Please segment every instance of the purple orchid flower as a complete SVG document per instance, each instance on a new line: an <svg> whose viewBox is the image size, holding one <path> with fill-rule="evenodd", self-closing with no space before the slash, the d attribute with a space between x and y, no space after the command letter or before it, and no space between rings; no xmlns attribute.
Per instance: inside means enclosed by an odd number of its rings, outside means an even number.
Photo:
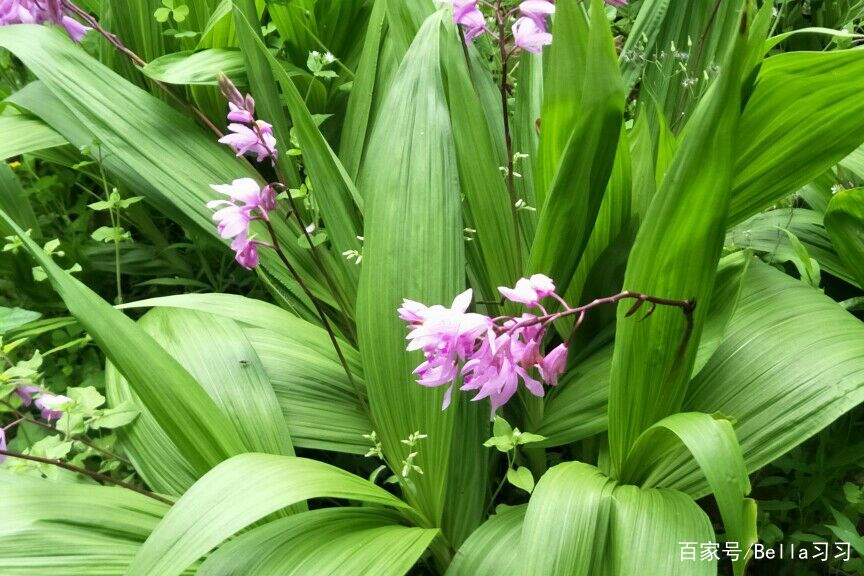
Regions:
<svg viewBox="0 0 864 576"><path fill-rule="evenodd" d="M232 133L221 138L218 142L231 146L239 157L249 153L256 154L258 163L267 158L278 159L277 142L273 134L271 125L260 120L255 123L257 129L241 123L231 123L228 127Z"/></svg>
<svg viewBox="0 0 864 576"><path fill-rule="evenodd" d="M59 0L0 0L0 26L18 24L44 24L50 22L64 28L73 41L80 43L85 35L92 29L83 25L69 15Z"/></svg>
<svg viewBox="0 0 864 576"><path fill-rule="evenodd" d="M547 18L557 10L553 3L546 0L526 0L519 5L519 9L522 14L534 21L538 28L544 32L547 32Z"/></svg>
<svg viewBox="0 0 864 576"><path fill-rule="evenodd" d="M482 34L486 31L486 24L485 19L482 13L477 7L477 0L453 0L454 14L454 23L463 27L466 41L470 45L474 39Z"/></svg>
<svg viewBox="0 0 864 576"><path fill-rule="evenodd" d="M521 17L513 25L512 29L515 45L522 49L535 54L542 54L542 47L552 43L552 35L547 32L536 23L532 18L526 17Z"/></svg>
<svg viewBox="0 0 864 576"><path fill-rule="evenodd" d="M538 306L540 300L550 295L555 292L555 286L553 281L544 275L540 274L535 274L529 279L521 278L516 284L515 288L499 287L498 289L504 297L511 301L524 304L529 307L534 307Z"/></svg>

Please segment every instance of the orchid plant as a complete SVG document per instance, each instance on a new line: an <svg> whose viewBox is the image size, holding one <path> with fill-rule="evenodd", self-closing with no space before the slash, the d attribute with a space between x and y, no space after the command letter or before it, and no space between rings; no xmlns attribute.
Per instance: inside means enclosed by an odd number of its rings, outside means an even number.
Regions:
<svg viewBox="0 0 864 576"><path fill-rule="evenodd" d="M86 165L98 140L101 189L145 200L124 213L154 239L154 253L184 260L191 278L165 278L145 286L117 272L117 308L62 267L26 215L26 193L10 206L0 193L0 222L15 262L32 257L88 340L106 359L96 385L48 385L20 351L32 346L46 320L2 324L0 404L0 573L215 574L668 575L744 574L760 536L749 477L864 402L864 325L834 297L861 293L861 201L855 152L864 142L864 54L825 28L806 32L826 37L822 52L787 51L771 3L595 0L309 1L299 5L248 0L184 3L184 35L164 35L148 1L0 0L0 44L28 70L0 120L19 136L9 148L50 162ZM106 473L81 459L103 424L116 427L117 444L106 457L130 473ZM244 282L203 289L198 278L213 272L199 245L219 253L221 273ZM22 436L35 425L47 435L42 452L22 448ZM691 562L680 543L703 543L718 554ZM64 471L60 480L32 477L47 467Z"/></svg>

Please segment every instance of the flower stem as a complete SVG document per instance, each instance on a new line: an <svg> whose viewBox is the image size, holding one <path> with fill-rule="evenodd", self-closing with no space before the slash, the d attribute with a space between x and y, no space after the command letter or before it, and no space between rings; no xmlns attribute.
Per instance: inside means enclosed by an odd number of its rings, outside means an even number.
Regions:
<svg viewBox="0 0 864 576"><path fill-rule="evenodd" d="M512 137L510 127L509 100L508 95L508 79L509 59L512 53L507 51L505 34L506 22L509 15L504 13L502 7L502 0L496 0L495 12L498 29L498 41L501 64L501 79L500 86L504 132L507 160L507 187L512 218L514 227L517 255L517 259L521 270L522 254L522 244L517 212L514 176L514 167Z"/></svg>
<svg viewBox="0 0 864 576"><path fill-rule="evenodd" d="M157 494L122 481L113 479L105 475L72 465L64 461L39 457L6 450L0 450L0 455L54 466L84 475L101 482L108 483L133 491L148 497L172 506L174 502Z"/></svg>
<svg viewBox="0 0 864 576"><path fill-rule="evenodd" d="M351 385L354 389L362 409L371 418L371 414L363 396L362 392L354 379L334 332L325 313L320 304L297 271L290 262L280 246L279 241L270 221L265 219L264 222L271 237L271 241L274 250L295 280L310 300L319 316L325 329L336 352L341 365Z"/></svg>

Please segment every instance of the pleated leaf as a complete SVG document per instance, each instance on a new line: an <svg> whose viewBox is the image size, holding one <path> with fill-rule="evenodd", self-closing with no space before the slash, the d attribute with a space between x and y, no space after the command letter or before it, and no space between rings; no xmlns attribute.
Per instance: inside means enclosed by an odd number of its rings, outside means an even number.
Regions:
<svg viewBox="0 0 864 576"><path fill-rule="evenodd" d="M804 52L781 54L764 61L753 92L743 112L738 133L733 196L729 216L732 223L739 222L783 198L812 180L856 149L864 140L864 103L860 97L864 84L864 53L860 49L830 52Z"/></svg>
<svg viewBox="0 0 864 576"><path fill-rule="evenodd" d="M0 116L0 132L4 137L0 144L0 160L6 160L15 156L61 146L67 144L66 139L39 119L31 117L18 113L7 113Z"/></svg>
<svg viewBox="0 0 864 576"><path fill-rule="evenodd" d="M150 336L132 321L58 266L1 210L0 215L22 240L24 247L47 274L52 285L71 313L80 323L111 362L123 373L138 396L189 463L197 475L201 475L220 462L243 451L243 446L232 423L224 416L195 379Z"/></svg>
<svg viewBox="0 0 864 576"><path fill-rule="evenodd" d="M263 364L238 323L230 319L201 312L173 308L157 308L147 313L137 324L151 336L196 379L234 426L243 444L249 451L286 455L294 455L289 431ZM152 488L163 493L178 495L188 489L197 477L181 473L191 466L180 466L178 475L162 458L183 459L146 407L141 405L127 382L118 375L110 364L106 368L110 401L116 396L116 404L131 398L143 413L136 421L121 430L126 450L136 469Z"/></svg>
<svg viewBox="0 0 864 576"><path fill-rule="evenodd" d="M17 576L53 574L60 576L101 575L119 576L124 574L136 552L169 509L166 504L125 489L73 483L54 483L38 479L10 485L0 484L0 556L0 573Z"/></svg>
<svg viewBox="0 0 864 576"><path fill-rule="evenodd" d="M435 536L437 531L403 526L398 515L383 509L363 508L335 508L316 510L275 521L254 529L225 544L210 556L198 572L198 576L244 576L250 574L261 576L315 575L319 576L352 576L362 574L381 576L401 576L410 570Z"/></svg>
<svg viewBox="0 0 864 576"><path fill-rule="evenodd" d="M203 477L177 501L140 549L128 571L127 576L180 575L189 565L234 534L276 511L311 498L342 498L391 507L411 515L410 507L378 486L333 466L304 458L258 454L245 454L226 461Z"/></svg>
<svg viewBox="0 0 864 576"><path fill-rule="evenodd" d="M365 243L357 311L359 342L374 423L391 466L399 469L408 452L401 441L417 430L429 436L420 444L417 462L425 474L412 477L417 489L411 500L435 523L441 521L455 410L441 412L442 392L417 385L411 371L423 361L421 353L406 353L406 327L396 313L404 297L429 304L448 304L463 289L465 268L458 172L452 141L452 134L439 61L439 38L442 14L429 17L405 58L383 107L388 112L376 122L360 183L365 201Z"/></svg>
<svg viewBox="0 0 864 576"><path fill-rule="evenodd" d="M864 287L864 189L844 190L835 195L829 204L824 220L825 227L829 234L836 250L845 265L857 281L859 286Z"/></svg>
<svg viewBox="0 0 864 576"><path fill-rule="evenodd" d="M601 0L592 0L591 21L587 47L588 51L578 119L563 151L558 169L553 178L539 218L537 232L531 249L530 270L548 275L554 279L559 290L565 292L576 269L594 226L614 163L623 115L625 94L616 59L615 46Z"/></svg>
<svg viewBox="0 0 864 576"><path fill-rule="evenodd" d="M242 53L235 49L214 48L200 51L186 51L169 54L156 59L149 63L142 69L142 73L150 78L170 84L189 85L217 85L217 76L220 72L231 78L234 83L241 84L246 84L245 65Z"/></svg>
<svg viewBox="0 0 864 576"><path fill-rule="evenodd" d="M295 446L360 454L367 452L371 444L362 436L372 431L372 426L358 399L358 392L349 382L326 332L321 328L300 319L269 303L231 294L190 294L157 298L126 304L123 308L157 306L200 311L234 320L252 345L266 372L283 413ZM361 395L365 398L365 387L359 353L343 340L340 344Z"/></svg>
<svg viewBox="0 0 864 576"><path fill-rule="evenodd" d="M624 283L624 289L660 297L696 302L696 309L689 322L680 309L660 307L648 320L640 322L626 315L632 303L624 302L619 306L615 345L610 378L609 421L610 454L615 469L622 464L630 448L641 432L664 417L679 411L685 394L708 307L714 276L722 247L731 188L731 163L734 137L738 120L741 82L740 72L745 50L746 17L741 34L716 83L697 109L670 168L646 215L629 258Z"/></svg>
<svg viewBox="0 0 864 576"><path fill-rule="evenodd" d="M516 573L520 565L519 548L523 521L527 506L522 505L513 507L502 506L465 541L456 553L446 573L447 576L493 576Z"/></svg>

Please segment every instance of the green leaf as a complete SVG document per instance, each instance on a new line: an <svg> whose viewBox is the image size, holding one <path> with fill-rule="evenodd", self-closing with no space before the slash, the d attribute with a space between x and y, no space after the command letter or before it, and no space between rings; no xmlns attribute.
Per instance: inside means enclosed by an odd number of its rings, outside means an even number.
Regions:
<svg viewBox="0 0 864 576"><path fill-rule="evenodd" d="M238 324L230 319L196 311L167 308L156 308L145 315L138 324L194 377L230 422L243 445L250 451L275 454L294 455L290 434L265 370L256 352ZM155 490L169 494L182 494L197 477L188 475L189 466L185 458L170 441L170 437L147 407L142 404L128 383L114 373L114 367L108 365L106 377L111 403L114 407L130 403L142 413L139 419L121 432L127 452L139 472ZM165 460L185 462L176 468L166 465Z"/></svg>
<svg viewBox="0 0 864 576"><path fill-rule="evenodd" d="M471 534L455 555L447 571L445 576L497 576L517 573L520 561L519 544L523 520L527 506L523 505L513 507L503 506L498 507L495 514Z"/></svg>
<svg viewBox="0 0 864 576"><path fill-rule="evenodd" d="M12 169L4 162L0 162L0 208L12 217L21 228L29 231L32 237L41 238L41 229L35 213L18 179ZM10 235L14 236L12 229L0 220L0 238L6 238ZM7 245L1 239L0 244Z"/></svg>
<svg viewBox="0 0 864 576"><path fill-rule="evenodd" d="M171 14L171 9L166 7L160 7L154 12L154 16L158 22L163 23L167 22Z"/></svg>
<svg viewBox="0 0 864 576"><path fill-rule="evenodd" d="M854 151L864 140L864 103L859 96L864 87L864 53L858 49L826 52L801 52L782 54L765 60L742 116L736 141L742 143L737 149L734 172L734 187L729 217L731 223L740 222L803 186Z"/></svg>
<svg viewBox="0 0 864 576"><path fill-rule="evenodd" d="M99 408L105 404L106 398L91 386L86 387L68 388L65 395L74 400L73 411L88 417L93 416Z"/></svg>
<svg viewBox="0 0 864 576"><path fill-rule="evenodd" d="M416 461L426 473L415 480L417 491L410 499L435 525L441 520L456 406L442 413L442 392L415 385L412 371L422 361L421 354L405 352L405 327L396 313L404 297L430 304L448 304L463 289L465 265L458 174L443 83L439 63L439 36L443 15L438 12L427 20L406 56L383 107L389 112L377 119L360 183L365 202L365 242L357 309L358 335L374 422L392 470L400 467L406 451L400 441L419 429L428 436ZM393 162L393 149L414 160L410 162Z"/></svg>
<svg viewBox="0 0 864 576"><path fill-rule="evenodd" d="M130 319L116 310L81 283L59 268L4 212L0 211L0 218L16 231L27 250L50 278L53 287L69 309L109 359L122 371L141 400L198 474L202 474L221 461L243 450L234 428L191 375Z"/></svg>
<svg viewBox="0 0 864 576"><path fill-rule="evenodd" d="M600 0L592 0L591 15L592 24L589 31L584 84L578 109L581 114L562 152L560 163L546 195L538 198L545 198L531 251L530 270L548 275L554 279L560 292L566 292L592 231L614 163L623 116L625 95L616 60L614 41Z"/></svg>
<svg viewBox="0 0 864 576"><path fill-rule="evenodd" d="M123 574L137 550L170 507L165 504L126 489L65 482L56 483L14 475L3 470L0 474L0 515L4 520L0 528L0 572L7 574L55 574L59 576L79 576L83 574Z"/></svg>
<svg viewBox="0 0 864 576"><path fill-rule="evenodd" d="M266 302L228 294L189 294L152 299L128 304L123 307L162 306L195 310L230 318L239 323L262 363L271 383L288 425L293 443L301 447L364 454L368 449L368 442L361 437L372 430L372 425L360 406L356 391L348 381L327 334L324 330ZM357 383L365 397L362 366L357 351L346 342L339 342Z"/></svg>
<svg viewBox="0 0 864 576"><path fill-rule="evenodd" d="M242 53L238 50L232 49L213 48L199 51L187 51L168 54L152 61L142 68L142 72L151 79L158 80L169 84L190 85L210 85L215 86L217 82L216 77L220 72L231 78L234 83L241 84L246 84L245 65Z"/></svg>
<svg viewBox="0 0 864 576"><path fill-rule="evenodd" d="M476 287L490 299L498 299L497 286L512 286L520 275L520 255L517 250L516 236L511 201L505 181L499 169L502 165L492 130L487 122L482 101L471 74L487 74L479 62L471 62L471 70L466 62L465 50L455 28L448 23L442 38L441 62L446 92L449 103L450 119L462 193L465 198L465 224L476 230L476 244L479 248L478 263L473 265L476 273L486 281Z"/></svg>
<svg viewBox="0 0 864 576"><path fill-rule="evenodd" d="M626 315L633 303L623 302L619 305L615 344L610 377L609 418L610 454L614 470L620 466L639 434L657 421L680 410L685 395L705 318L709 309L711 290L723 242L731 185L731 161L739 111L742 60L746 54L746 38L742 33L724 64L719 78L696 110L674 160L649 208L630 254L624 281L624 289L657 297L696 302L692 317L686 317L679 308L661 307L646 321L638 321Z"/></svg>
<svg viewBox="0 0 864 576"><path fill-rule="evenodd" d="M736 542L741 550L749 551L752 545L758 541L756 525L756 506L754 501L746 498L750 491L750 484L740 447L730 422L700 413L678 413L664 419L645 431L634 445L628 456L621 473L621 481L649 486L663 486L662 472L651 473L664 466L675 465L673 457L680 442L690 452L704 474L717 501L726 530L727 541ZM745 572L748 553L742 553L734 564L734 573L739 576Z"/></svg>
<svg viewBox="0 0 864 576"><path fill-rule="evenodd" d="M526 467L520 467L516 469L508 469L506 476L508 482L514 486L523 490L524 490L530 494L533 490L535 485L533 476L530 469Z"/></svg>
<svg viewBox="0 0 864 576"><path fill-rule="evenodd" d="M592 466L576 462L569 462L551 468L539 481L530 500L523 524L520 554L522 558L521 574L528 576L591 576L598 574L630 575L643 573L647 565L657 574L681 576L706 576L717 573L716 561L685 563L679 560L680 542L707 542L715 539L709 518L691 498L672 490L644 489L634 486L618 485Z"/></svg>
<svg viewBox="0 0 864 576"><path fill-rule="evenodd" d="M864 188L849 190L844 190L837 193L830 202L824 218L825 227L839 256L860 286L864 286Z"/></svg>
<svg viewBox="0 0 864 576"><path fill-rule="evenodd" d="M136 419L141 412L130 402L125 402L113 407L105 410L98 416L92 420L89 424L93 429L116 429L127 425Z"/></svg>
<svg viewBox="0 0 864 576"><path fill-rule="evenodd" d="M0 160L6 160L15 156L57 147L67 144L66 139L39 119L18 113L10 113L8 110L0 116L0 132L6 136L0 143Z"/></svg>
<svg viewBox="0 0 864 576"><path fill-rule="evenodd" d="M181 5L174 8L172 12L173 17L175 21L179 23L185 21L189 13L189 7L186 5Z"/></svg>
<svg viewBox="0 0 864 576"><path fill-rule="evenodd" d="M336 508L311 511L275 521L254 529L227 543L210 556L198 572L198 576L226 576L245 573L261 576L323 574L372 574L384 576L401 576L409 572L436 534L436 530L431 530L402 526L398 515L386 510L367 508Z"/></svg>
<svg viewBox="0 0 864 576"><path fill-rule="evenodd" d="M31 311L16 307L11 308L0 306L0 336L4 335L11 330L37 320L43 315L39 312Z"/></svg>
<svg viewBox="0 0 864 576"><path fill-rule="evenodd" d="M410 515L412 509L393 495L363 479L327 464L302 458L256 454L244 454L227 461L202 478L180 498L140 549L128 571L127 576L159 574L163 576L179 575L196 560L237 532L276 511L309 498L342 498L391 507ZM226 493L232 496L230 500L225 499Z"/></svg>

